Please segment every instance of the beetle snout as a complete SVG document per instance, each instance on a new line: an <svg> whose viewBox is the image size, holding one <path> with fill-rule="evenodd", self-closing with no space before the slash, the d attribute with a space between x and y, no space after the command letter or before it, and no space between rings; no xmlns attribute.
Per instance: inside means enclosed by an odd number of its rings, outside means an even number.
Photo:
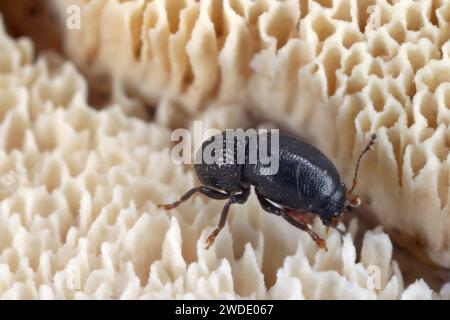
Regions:
<svg viewBox="0 0 450 320"><path fill-rule="evenodd" d="M322 221L323 225L327 226L328 227L335 227L339 224L340 220L340 215L338 214L336 214L328 218L323 218Z"/></svg>

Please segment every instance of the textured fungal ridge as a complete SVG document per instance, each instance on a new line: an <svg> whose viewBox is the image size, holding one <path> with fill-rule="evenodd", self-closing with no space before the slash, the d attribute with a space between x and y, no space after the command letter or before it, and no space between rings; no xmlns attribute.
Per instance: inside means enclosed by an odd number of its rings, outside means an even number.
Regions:
<svg viewBox="0 0 450 320"><path fill-rule="evenodd" d="M450 2L442 0L412 1L360 0L299 1L251 0L167 0L122 2L105 0L91 1L54 1L64 22L68 4L79 4L82 13L81 30L66 30L66 51L79 65L110 74L150 101L166 98L172 99L191 113L210 103L240 103L247 106L255 114L285 125L298 133L312 138L335 162L349 183L356 157L372 132L377 132L379 137L376 149L364 162L358 190L370 204L376 220L384 225L395 239L416 253L442 266L450 267L449 147L450 143Z"/></svg>
<svg viewBox="0 0 450 320"><path fill-rule="evenodd" d="M169 213L158 211L155 204L175 199L195 182L192 171L171 165L169 155L169 133L167 129L125 115L117 104L99 112L86 104L86 83L71 64L52 56L41 56L34 63L32 43L27 39L11 40L0 26L0 298L202 298L346 298L427 299L438 296L420 279L404 290L401 272L392 258L392 245L387 235L379 230L366 232L358 261L353 240L357 224L351 224L349 233L341 240L336 231L327 236L329 252L319 250L308 236L274 216L262 212L253 195L247 205L233 207L227 225L209 251L203 249L205 239L216 223L223 203L199 197ZM215 115L220 123L225 116L218 109L204 118L209 122ZM318 221L313 227L323 235L324 231ZM449 294L442 291L442 298Z"/></svg>

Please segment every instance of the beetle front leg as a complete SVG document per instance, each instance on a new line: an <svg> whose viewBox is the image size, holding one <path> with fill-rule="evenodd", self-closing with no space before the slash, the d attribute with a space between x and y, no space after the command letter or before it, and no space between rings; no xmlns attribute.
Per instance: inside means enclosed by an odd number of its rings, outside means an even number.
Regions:
<svg viewBox="0 0 450 320"><path fill-rule="evenodd" d="M341 240L342 240L346 233L345 231L340 229L336 226L331 226L331 228L332 228L338 232L341 238Z"/></svg>
<svg viewBox="0 0 450 320"><path fill-rule="evenodd" d="M267 200L264 196L259 193L257 189L255 189L256 194L259 202L264 210L270 213L281 216L291 224L300 229L308 233L316 244L321 248L327 250L326 241L318 236L314 231L309 228L307 224L299 221L294 218L290 215L291 209L277 207Z"/></svg>
<svg viewBox="0 0 450 320"><path fill-rule="evenodd" d="M175 208L188 199L197 192L199 192L210 198L218 200L223 200L228 198L232 195L231 194L222 192L205 186L201 186L199 187L193 188L188 191L178 200L172 203L168 204L161 204L157 205L157 208L168 210Z"/></svg>
<svg viewBox="0 0 450 320"><path fill-rule="evenodd" d="M229 199L225 205L222 211L219 222L217 226L208 237L206 241L205 248L205 249L209 249L209 247L214 243L215 239L224 226L226 222L227 217L230 205L234 203L243 204L247 201L250 191L249 187L248 189L243 189L242 192L241 192L237 194L233 194Z"/></svg>
<svg viewBox="0 0 450 320"><path fill-rule="evenodd" d="M285 212L293 218L300 222L304 224L312 224L313 220L316 216L314 213L308 212L303 212L285 208ZM340 234L341 238L344 236L346 232L333 225L329 225L331 226L326 226L326 235L328 232L328 228L331 228L335 230Z"/></svg>
<svg viewBox="0 0 450 320"><path fill-rule="evenodd" d="M317 215L313 214L315 213L308 212L304 212L292 209L285 208L284 211L288 214L293 218L305 224L312 224Z"/></svg>
<svg viewBox="0 0 450 320"><path fill-rule="evenodd" d="M282 215L282 209L278 207L277 207L267 200L264 196L260 194L258 190L255 187L255 192L258 200L260 204L263 209L264 210L269 213L274 214L279 216Z"/></svg>
<svg viewBox="0 0 450 320"><path fill-rule="evenodd" d="M328 251L326 242L324 239L320 238L318 234L316 233L311 229L310 229L308 225L299 221L292 217L287 213L283 211L282 217L291 224L300 229L307 232L318 246L326 251Z"/></svg>

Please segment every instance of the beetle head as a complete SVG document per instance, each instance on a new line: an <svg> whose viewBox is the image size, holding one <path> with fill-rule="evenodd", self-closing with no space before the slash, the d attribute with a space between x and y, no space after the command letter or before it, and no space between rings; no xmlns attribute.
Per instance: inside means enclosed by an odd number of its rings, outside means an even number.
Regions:
<svg viewBox="0 0 450 320"><path fill-rule="evenodd" d="M319 216L321 220L324 225L331 226L333 223L338 224L340 217L345 209L346 201L346 188L345 184L341 183L330 195L329 195L321 200L320 203L315 205L315 213Z"/></svg>
<svg viewBox="0 0 450 320"><path fill-rule="evenodd" d="M342 217L344 211L340 212L339 212L331 216L326 218L322 218L322 224L328 227L336 227L339 223L341 221Z"/></svg>

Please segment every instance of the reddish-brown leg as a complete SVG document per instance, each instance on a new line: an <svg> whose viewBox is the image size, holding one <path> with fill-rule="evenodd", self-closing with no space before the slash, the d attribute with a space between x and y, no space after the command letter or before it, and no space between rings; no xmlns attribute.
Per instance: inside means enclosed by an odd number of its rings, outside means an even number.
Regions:
<svg viewBox="0 0 450 320"><path fill-rule="evenodd" d="M235 203L239 204L243 204L247 201L250 191L250 189L245 188L240 192L236 194L231 195L229 199L226 203L222 211L219 222L217 226L208 237L206 241L205 248L205 249L209 249L215 240L220 231L222 230L225 225L230 205Z"/></svg>
<svg viewBox="0 0 450 320"><path fill-rule="evenodd" d="M326 241L318 236L318 234L311 230L307 224L297 220L290 215L291 209L280 208L275 206L270 202L255 189L257 197L263 209L268 212L277 215L281 216L287 221L291 224L300 229L308 233L316 244L321 248L327 251Z"/></svg>
<svg viewBox="0 0 450 320"><path fill-rule="evenodd" d="M288 214L293 218L305 224L312 224L314 219L318 216L313 213L309 212L302 212L292 209L285 208L284 211Z"/></svg>

